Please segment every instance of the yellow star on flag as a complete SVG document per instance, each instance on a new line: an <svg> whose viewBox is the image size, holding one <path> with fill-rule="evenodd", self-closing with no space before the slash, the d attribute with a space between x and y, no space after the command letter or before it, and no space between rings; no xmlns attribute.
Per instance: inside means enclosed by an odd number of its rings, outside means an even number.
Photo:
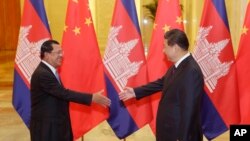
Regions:
<svg viewBox="0 0 250 141"><path fill-rule="evenodd" d="M91 19L92 18L85 18L85 24L89 26L92 22Z"/></svg>
<svg viewBox="0 0 250 141"><path fill-rule="evenodd" d="M80 28L76 26L73 31L75 34L76 35L80 34Z"/></svg>
<svg viewBox="0 0 250 141"><path fill-rule="evenodd" d="M242 34L245 34L246 35L248 31L248 28L244 25L242 30Z"/></svg>
<svg viewBox="0 0 250 141"><path fill-rule="evenodd" d="M68 28L68 27L69 26L65 25L63 30L65 31L63 32L66 32Z"/></svg>
<svg viewBox="0 0 250 141"><path fill-rule="evenodd" d="M184 21L182 21L182 17L181 16L177 16L176 21L176 23L180 24Z"/></svg>
<svg viewBox="0 0 250 141"><path fill-rule="evenodd" d="M72 0L73 2L78 3L78 0Z"/></svg>
<svg viewBox="0 0 250 141"><path fill-rule="evenodd" d="M170 30L170 26L169 26L165 24L163 28L162 28L164 31L164 33Z"/></svg>
<svg viewBox="0 0 250 141"><path fill-rule="evenodd" d="M153 28L154 29L156 29L157 25L158 24L154 23Z"/></svg>

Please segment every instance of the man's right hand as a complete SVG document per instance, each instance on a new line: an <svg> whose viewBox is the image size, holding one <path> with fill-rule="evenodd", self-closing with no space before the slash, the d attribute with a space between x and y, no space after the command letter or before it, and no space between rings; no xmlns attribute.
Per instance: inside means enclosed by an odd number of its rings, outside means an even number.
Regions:
<svg viewBox="0 0 250 141"><path fill-rule="evenodd" d="M111 100L108 98L102 95L104 91L105 90L102 90L93 94L92 101L105 107L109 107L111 104Z"/></svg>
<svg viewBox="0 0 250 141"><path fill-rule="evenodd" d="M124 88L124 91L120 92L119 95L120 100L125 101L130 99L136 97L135 94L134 90L132 89L134 88L128 87Z"/></svg>

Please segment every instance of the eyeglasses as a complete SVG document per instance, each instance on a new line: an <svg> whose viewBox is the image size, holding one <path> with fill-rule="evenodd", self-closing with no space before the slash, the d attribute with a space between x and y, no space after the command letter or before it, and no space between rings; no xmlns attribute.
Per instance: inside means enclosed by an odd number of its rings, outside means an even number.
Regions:
<svg viewBox="0 0 250 141"><path fill-rule="evenodd" d="M57 50L59 51L51 51L50 53L59 55L63 55L65 53L61 50Z"/></svg>

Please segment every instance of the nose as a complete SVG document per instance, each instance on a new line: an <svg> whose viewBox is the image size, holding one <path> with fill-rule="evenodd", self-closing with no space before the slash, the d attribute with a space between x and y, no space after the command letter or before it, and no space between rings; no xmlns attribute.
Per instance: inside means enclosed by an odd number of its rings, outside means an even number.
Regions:
<svg viewBox="0 0 250 141"><path fill-rule="evenodd" d="M59 53L59 56L63 56L64 54L63 50L62 52L61 50Z"/></svg>
<svg viewBox="0 0 250 141"><path fill-rule="evenodd" d="M165 48L163 48L162 52L165 53Z"/></svg>

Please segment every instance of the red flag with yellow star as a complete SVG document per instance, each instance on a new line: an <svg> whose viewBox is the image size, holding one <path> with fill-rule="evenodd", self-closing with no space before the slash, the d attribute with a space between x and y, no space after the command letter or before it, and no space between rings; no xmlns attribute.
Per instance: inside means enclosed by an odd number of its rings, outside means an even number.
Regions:
<svg viewBox="0 0 250 141"><path fill-rule="evenodd" d="M60 73L64 86L71 89L82 92L88 92L93 93L101 90L105 88L104 75L103 66L102 61L97 42L90 10L89 7L88 0L69 0L68 5L67 14L64 31L62 43L62 47L64 51L64 58L63 63L60 70ZM91 107L74 103L70 103L70 111L71 121L74 139L78 138L94 127L101 122L105 120L108 116L108 111L103 107L92 103Z"/></svg>
<svg viewBox="0 0 250 141"><path fill-rule="evenodd" d="M236 60L236 65L238 77L240 103L241 123L244 124L250 124L250 105L249 101L250 97L250 87L248 79L249 81L250 79L250 68L249 64L250 60L250 50L249 46L250 42L250 30L249 32L250 26L250 5L248 1L248 5L247 10L245 16L245 21L244 23L240 41L239 45L238 52Z"/></svg>
<svg viewBox="0 0 250 141"><path fill-rule="evenodd" d="M179 2L179 0L159 0L156 15L154 26L153 34L152 35L148 58L147 63L149 79L149 81L153 81L158 79L162 77L167 71L170 65L170 63L163 52L164 44L164 33L169 30L172 29L177 28L183 30L183 24L181 16L181 12ZM151 123L150 124L152 130L155 134L156 118L156 113L158 108L158 104L160 99L161 93L160 93L152 95L151 98L151 102L153 113L153 119Z"/></svg>

